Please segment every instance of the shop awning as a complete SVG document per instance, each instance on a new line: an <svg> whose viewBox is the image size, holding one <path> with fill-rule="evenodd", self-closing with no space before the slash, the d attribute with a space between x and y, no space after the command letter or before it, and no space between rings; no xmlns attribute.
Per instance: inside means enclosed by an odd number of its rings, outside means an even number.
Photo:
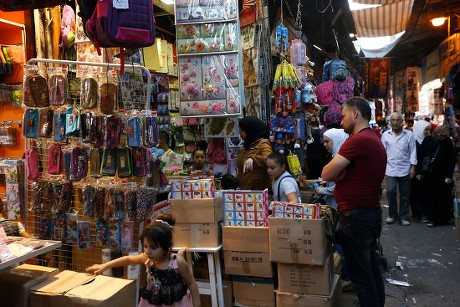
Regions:
<svg viewBox="0 0 460 307"><path fill-rule="evenodd" d="M381 6L354 11L352 11L352 15L357 33L356 32L357 37L377 37L390 36L405 31L407 23L410 17L414 0L354 0L354 2L362 4L381 5Z"/></svg>

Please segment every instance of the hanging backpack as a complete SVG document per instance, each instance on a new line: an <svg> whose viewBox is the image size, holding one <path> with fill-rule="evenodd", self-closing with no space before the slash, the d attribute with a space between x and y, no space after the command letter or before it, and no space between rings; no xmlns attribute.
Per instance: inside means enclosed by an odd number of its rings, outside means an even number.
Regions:
<svg viewBox="0 0 460 307"><path fill-rule="evenodd" d="M106 0L102 0L97 2L96 6L91 17L86 23L87 33L88 36L95 46L100 54L100 47L120 47L120 57L122 65L121 70L122 75L124 72L123 66L124 62L124 48L139 48L153 45L155 41L155 25L153 8L153 4L151 0L129 0L129 7L118 7L116 1Z"/></svg>
<svg viewBox="0 0 460 307"><path fill-rule="evenodd" d="M25 152L25 157L27 174L27 178L31 180L34 180L38 178L39 172L39 163L38 156L37 152L33 149L32 148L28 148Z"/></svg>

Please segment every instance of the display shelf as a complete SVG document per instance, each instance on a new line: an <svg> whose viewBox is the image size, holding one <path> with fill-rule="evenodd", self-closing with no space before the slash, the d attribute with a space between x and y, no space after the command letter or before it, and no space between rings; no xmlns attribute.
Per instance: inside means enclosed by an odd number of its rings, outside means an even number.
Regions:
<svg viewBox="0 0 460 307"><path fill-rule="evenodd" d="M58 241L48 240L42 240L34 239L34 240L42 242L44 242L44 246L43 246L28 253L10 260L5 261L0 263L0 271L13 265L26 260L46 253L61 247L62 246L62 242Z"/></svg>

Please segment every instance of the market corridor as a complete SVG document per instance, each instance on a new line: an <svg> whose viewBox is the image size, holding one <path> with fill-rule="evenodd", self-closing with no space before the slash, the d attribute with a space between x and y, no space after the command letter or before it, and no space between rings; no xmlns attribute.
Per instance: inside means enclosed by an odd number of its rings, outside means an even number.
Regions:
<svg viewBox="0 0 460 307"><path fill-rule="evenodd" d="M407 306L446 307L460 306L460 292L458 288L460 281L460 234L456 235L454 225L435 227L431 228L414 220L410 226L402 226L397 223L388 225L384 222L381 238L381 244L383 248L383 255L386 259L388 264L388 270L384 272L386 296L386 307ZM343 293L343 307L356 306L356 293ZM388 215L388 204L384 195L382 201L383 214L384 220ZM411 286L394 285L398 282L408 282ZM400 269L396 265L398 260L401 264ZM391 277L393 284L387 282Z"/></svg>

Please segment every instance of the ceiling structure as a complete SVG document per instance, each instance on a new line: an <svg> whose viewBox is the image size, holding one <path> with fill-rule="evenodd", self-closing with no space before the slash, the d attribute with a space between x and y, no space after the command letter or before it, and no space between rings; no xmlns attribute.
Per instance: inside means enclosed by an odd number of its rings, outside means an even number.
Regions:
<svg viewBox="0 0 460 307"><path fill-rule="evenodd" d="M355 49L349 34L356 33L351 12L347 0L302 0L302 31L308 39L310 46L315 45L322 48L325 52L319 52L314 48L310 48L310 53L314 61L322 62L326 55L330 58L337 56L349 62L363 75L364 63L363 54L359 55ZM386 56L392 58L392 72L401 70L408 66L420 66L423 58L436 48L448 36L447 21L443 26L435 28L431 24L430 20L435 17L446 16L451 16L451 34L460 31L460 0L414 0L412 11L405 33L397 44ZM285 0L294 12L296 14L298 0ZM289 16L289 12L284 8L284 17Z"/></svg>

